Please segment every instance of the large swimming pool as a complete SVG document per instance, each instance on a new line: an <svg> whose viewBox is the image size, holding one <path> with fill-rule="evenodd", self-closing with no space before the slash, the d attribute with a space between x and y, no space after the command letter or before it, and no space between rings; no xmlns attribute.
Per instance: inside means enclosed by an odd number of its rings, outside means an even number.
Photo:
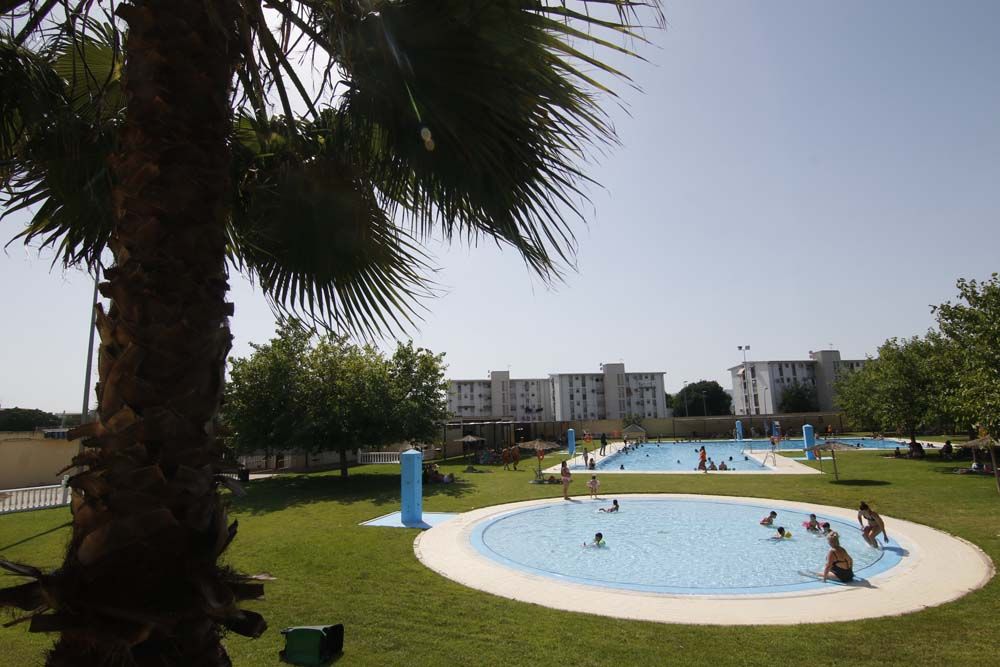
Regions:
<svg viewBox="0 0 1000 667"><path fill-rule="evenodd" d="M749 440L716 441L667 443L649 442L637 445L630 445L628 449L608 456L598 462L596 467L598 471L639 471L643 472L682 471L693 471L697 469L699 448L705 446L707 456L717 464L725 462L728 468L738 470L768 470L767 466L747 455L744 450L767 450L771 444L765 440ZM838 442L857 446L862 449L892 449L900 444L895 441L860 438L838 438ZM781 440L779 450L801 450L804 442L800 439ZM579 461L570 467L583 471L583 463Z"/></svg>
<svg viewBox="0 0 1000 667"><path fill-rule="evenodd" d="M808 515L776 505L682 499L633 499L620 495L621 511L607 515L598 509L609 506L611 500L570 502L511 511L478 525L471 535L473 546L487 558L517 570L562 580L614 588L660 593L710 595L778 593L842 585L822 582L811 572L822 571L828 549L827 540L806 531L802 526ZM853 557L855 573L863 580L899 564L902 551L894 541L885 549L874 549L863 542L858 525L821 515L841 536L841 543ZM772 540L776 530L760 526L758 521L772 509L778 512L776 524L792 530L792 539ZM599 548L582 546L602 531L607 546Z"/></svg>

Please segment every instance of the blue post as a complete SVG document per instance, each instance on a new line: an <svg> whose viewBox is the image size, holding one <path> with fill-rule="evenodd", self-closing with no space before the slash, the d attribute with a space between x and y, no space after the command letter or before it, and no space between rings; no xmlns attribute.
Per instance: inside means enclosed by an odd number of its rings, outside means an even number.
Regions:
<svg viewBox="0 0 1000 667"><path fill-rule="evenodd" d="M816 442L815 438L814 429L812 425L807 424L803 426L803 433L804 447L806 451L806 456L808 460L815 460L816 458L815 453L811 451L811 448L815 446Z"/></svg>
<svg viewBox="0 0 1000 667"><path fill-rule="evenodd" d="M744 437L743 425L741 420L736 420L735 424L736 436L736 441L742 441Z"/></svg>
<svg viewBox="0 0 1000 667"><path fill-rule="evenodd" d="M573 457L575 454L576 445L575 438L575 430L571 428L567 430L567 447L570 457Z"/></svg>
<svg viewBox="0 0 1000 667"><path fill-rule="evenodd" d="M414 448L400 454L401 476L401 522L405 525L422 524L422 453Z"/></svg>

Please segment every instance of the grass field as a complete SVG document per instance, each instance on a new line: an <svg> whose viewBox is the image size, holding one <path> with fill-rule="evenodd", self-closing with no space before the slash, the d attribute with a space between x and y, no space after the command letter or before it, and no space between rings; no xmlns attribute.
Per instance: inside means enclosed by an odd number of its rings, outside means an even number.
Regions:
<svg viewBox="0 0 1000 667"><path fill-rule="evenodd" d="M227 556L230 563L245 572L271 572L278 580L268 583L266 599L248 605L266 615L271 628L258 641L232 636L226 643L236 665L275 665L281 642L280 629L290 625L344 622L347 648L337 665L753 665L998 665L1000 653L1000 584L997 580L956 602L901 617L818 626L778 627L678 626L610 619L581 613L562 612L508 600L468 589L436 575L416 561L412 548L415 530L359 527L358 522L398 509L399 481L397 466L354 468L348 480L331 473L290 475L252 482L247 497L232 500L232 514L240 519L240 533ZM830 476L608 475L602 479L602 498L633 492L674 492L756 496L852 507L864 499L884 514L927 524L971 540L997 561L1000 556L1000 500L991 477L947 474L958 464L938 461L933 453L926 461L890 460L873 451L839 454L840 483ZM457 484L425 487L425 511L459 511L511 501L560 495L559 486L530 485L531 471L463 474L461 464L442 467L460 476ZM67 510L47 510L0 517L0 554L9 559L49 567L58 564L67 536ZM24 626L0 630L0 664L26 666L41 664L51 638L28 634ZM583 494L583 483L578 480L573 491Z"/></svg>

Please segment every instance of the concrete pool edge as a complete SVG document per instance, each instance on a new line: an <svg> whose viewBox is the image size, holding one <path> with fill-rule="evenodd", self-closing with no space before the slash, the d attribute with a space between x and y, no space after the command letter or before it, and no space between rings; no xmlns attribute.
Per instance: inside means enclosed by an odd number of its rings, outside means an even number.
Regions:
<svg viewBox="0 0 1000 667"><path fill-rule="evenodd" d="M768 625L835 622L904 614L949 602L984 586L996 572L990 558L972 543L921 524L885 517L890 538L908 549L908 555L894 568L869 580L872 587L840 586L788 593L721 595L687 595L652 593L567 582L512 569L478 554L470 538L478 524L514 510L566 502L560 498L517 502L473 510L418 535L413 548L420 562L442 575L469 587L507 598L558 609L628 619L670 623L726 625ZM684 499L739 503L765 503L795 511L815 512L854 522L855 510L776 499L692 494L618 494L619 498Z"/></svg>

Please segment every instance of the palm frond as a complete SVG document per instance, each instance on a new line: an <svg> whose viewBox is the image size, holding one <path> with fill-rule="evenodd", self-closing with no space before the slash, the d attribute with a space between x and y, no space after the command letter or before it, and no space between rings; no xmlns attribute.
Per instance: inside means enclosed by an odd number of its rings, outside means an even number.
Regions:
<svg viewBox="0 0 1000 667"><path fill-rule="evenodd" d="M11 240L36 241L56 249L56 260L68 265L97 262L111 232L110 174L107 161L114 148L114 124L96 122L99 117L108 117L121 109L109 110L98 106L108 100L99 89L84 95L85 85L74 86L66 74L77 67L66 50L34 53L12 44L9 39L0 38L0 88L17 92L0 103L0 202L4 207L0 221L17 212L27 211L30 215L29 223ZM84 54L96 60L106 59L107 54L98 43L88 40Z"/></svg>
<svg viewBox="0 0 1000 667"><path fill-rule="evenodd" d="M336 150L336 143L330 140L331 115L327 113L324 120L304 124L294 133L283 132L277 122L262 125L248 117L241 120L234 152L235 203L230 231L230 254L235 265L258 283L276 310L288 316L311 319L313 323L350 331L370 337L381 331L404 328L416 318L419 298L430 294L430 285L424 275L429 269L428 259L414 239L394 225L388 212L380 206L369 181Z"/></svg>
<svg viewBox="0 0 1000 667"><path fill-rule="evenodd" d="M620 19L592 18L555 2L460 0L411 0L407 2L377 3L377 12L366 13L352 24L339 15L340 24L316 26L340 52L348 87L341 107L344 138L357 153L385 197L401 206L421 238L440 228L447 240L459 235L474 244L484 237L516 248L535 272L547 279L558 275L560 264L572 262L576 242L567 217L580 217L590 179L577 167L594 149L617 141L609 120L596 98L597 92L614 94L583 68L628 81L625 75L575 46L582 44L634 54L598 36L599 31L611 29L619 36L642 38L631 18L646 3L618 2L597 3L616 10Z"/></svg>

